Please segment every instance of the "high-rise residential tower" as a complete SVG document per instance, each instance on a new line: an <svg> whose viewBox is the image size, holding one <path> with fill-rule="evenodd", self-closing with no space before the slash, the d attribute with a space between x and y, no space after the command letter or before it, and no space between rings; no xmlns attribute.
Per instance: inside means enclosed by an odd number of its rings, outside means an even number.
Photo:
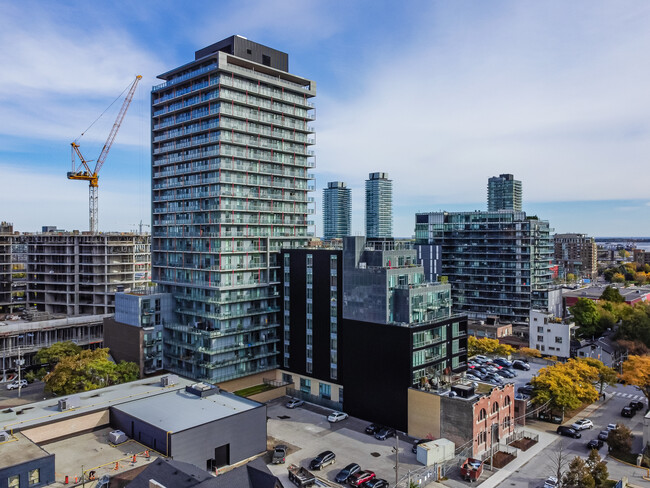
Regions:
<svg viewBox="0 0 650 488"><path fill-rule="evenodd" d="M351 192L344 182L329 182L327 188L323 189L323 231L324 239L340 238L351 235Z"/></svg>
<svg viewBox="0 0 650 488"><path fill-rule="evenodd" d="M392 180L388 179L388 173L378 172L369 174L369 179L365 181L366 202L365 213L366 237L371 238L385 238L392 237Z"/></svg>
<svg viewBox="0 0 650 488"><path fill-rule="evenodd" d="M233 36L195 52L195 60L158 76L166 82L152 88L152 244L153 280L176 298L176 321L164 324L164 352L165 368L178 373L212 382L223 381L275 368L281 339L279 305L282 270L277 254L280 249L306 245L312 223L306 219L314 210L309 207L313 176L308 170L315 165L311 157L313 104L310 100L317 93L314 82L288 72L288 55L239 36Z"/></svg>
<svg viewBox="0 0 650 488"><path fill-rule="evenodd" d="M522 211L522 184L520 180L515 180L513 174L502 174L497 177L491 177L488 181L488 211L511 210L518 211Z"/></svg>

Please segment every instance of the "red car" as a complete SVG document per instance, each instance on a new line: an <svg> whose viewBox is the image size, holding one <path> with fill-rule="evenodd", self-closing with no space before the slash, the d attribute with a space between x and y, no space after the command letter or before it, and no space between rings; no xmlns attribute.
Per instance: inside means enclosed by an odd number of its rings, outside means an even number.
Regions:
<svg viewBox="0 0 650 488"><path fill-rule="evenodd" d="M364 483L375 478L375 474L373 471L365 470L356 473L350 477L349 482L351 486L359 487Z"/></svg>

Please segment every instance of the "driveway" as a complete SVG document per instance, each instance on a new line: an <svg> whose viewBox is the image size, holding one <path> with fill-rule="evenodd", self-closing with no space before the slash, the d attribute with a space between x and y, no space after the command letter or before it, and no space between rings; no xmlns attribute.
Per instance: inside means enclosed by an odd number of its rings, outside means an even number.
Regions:
<svg viewBox="0 0 650 488"><path fill-rule="evenodd" d="M412 439L404 437L402 433L396 438L380 441L364 432L365 427L371 423L352 417L334 424L329 423L325 417L332 411L306 403L303 407L288 409L284 407L287 397L269 403L267 407L267 432L272 443L285 444L289 445L289 453L285 465L269 465L269 469L277 476L285 486L293 486L288 480L287 467L290 463L308 468L309 462L322 451L331 450L336 454L336 463L316 472L317 476L333 482L336 474L349 463L358 463L362 468L374 471L378 477L386 479L392 487L395 482L395 464L399 463L399 477L406 476L408 471L422 467L411 450ZM397 456L395 450L398 445Z"/></svg>

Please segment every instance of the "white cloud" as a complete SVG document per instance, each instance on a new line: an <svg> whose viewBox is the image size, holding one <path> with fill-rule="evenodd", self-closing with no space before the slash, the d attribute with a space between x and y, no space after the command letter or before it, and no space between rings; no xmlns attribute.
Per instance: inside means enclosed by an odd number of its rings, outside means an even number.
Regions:
<svg viewBox="0 0 650 488"><path fill-rule="evenodd" d="M650 32L646 27L650 18L647 9L632 16L616 15L617 9L595 8L587 16L583 10L565 8L567 4L526 4L526 9L503 10L475 21L468 17L450 27L449 19L459 12L433 12L443 18L425 18L422 23L437 20L436 29L422 29L414 40L380 48L379 62L373 66L360 66L358 72L350 75L350 83L364 88L356 97L341 99L338 93L322 93L319 102L318 167L351 183L361 184L370 171L388 171L395 180L395 201L406 203L429 198L432 206L485 200L487 177L508 171L523 181L525 201L553 201L646 198L650 171L646 156L650 151L650 128L648 124L650 67L638 61L650 50Z"/></svg>

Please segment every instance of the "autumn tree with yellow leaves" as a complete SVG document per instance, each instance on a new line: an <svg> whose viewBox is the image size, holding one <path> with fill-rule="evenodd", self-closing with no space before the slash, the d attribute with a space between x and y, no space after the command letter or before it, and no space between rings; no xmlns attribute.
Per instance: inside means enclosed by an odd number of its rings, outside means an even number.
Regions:
<svg viewBox="0 0 650 488"><path fill-rule="evenodd" d="M564 363L558 363L540 369L538 375L531 380L534 390L534 395L533 399L536 404L549 404L551 408L564 413L564 409L571 410L577 408L584 403L592 403L598 399L598 392L594 386L594 382L598 379L598 369L584 361L571 359Z"/></svg>
<svg viewBox="0 0 650 488"><path fill-rule="evenodd" d="M512 346L505 344L500 344L498 340L485 337L486 338L478 338L474 336L468 336L468 356L470 357L478 354L485 355L496 355L509 356L514 352L514 348Z"/></svg>
<svg viewBox="0 0 650 488"><path fill-rule="evenodd" d="M632 355L622 364L622 371L620 378L625 385L631 385L636 386L645 396L650 403L650 356L638 356Z"/></svg>

